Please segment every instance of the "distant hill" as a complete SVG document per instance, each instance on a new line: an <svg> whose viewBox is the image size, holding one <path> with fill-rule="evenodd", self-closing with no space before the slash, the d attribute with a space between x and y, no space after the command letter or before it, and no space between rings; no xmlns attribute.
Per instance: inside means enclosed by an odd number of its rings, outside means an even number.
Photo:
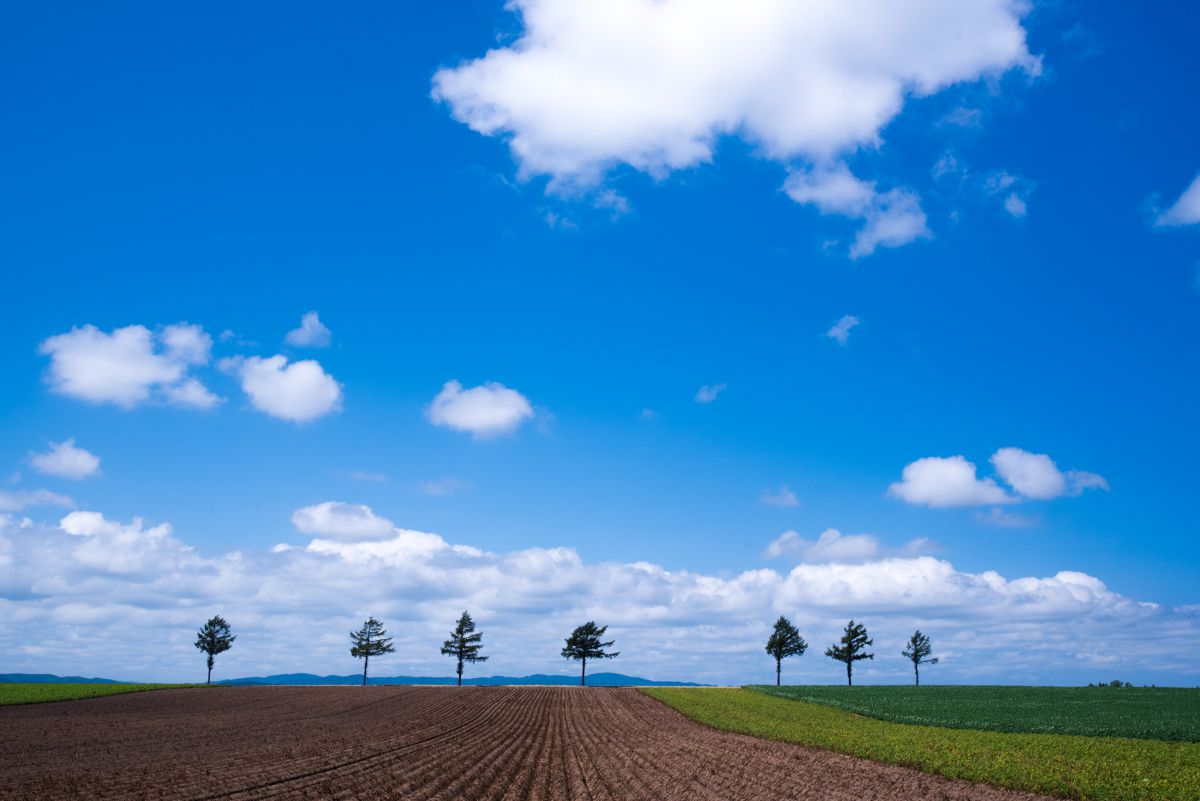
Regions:
<svg viewBox="0 0 1200 801"><path fill-rule="evenodd" d="M245 686L250 685L356 685L361 683L361 674L320 676L307 673L294 673L257 677L246 677L213 682L219 684ZM464 679L464 685L486 686L512 685L570 686L579 684L578 675L557 675L536 674L522 677L496 676ZM587 676L588 686L705 686L691 682L657 681L616 673L598 673ZM122 683L113 679L70 676L65 677L49 674L16 674L0 674L0 683ZM397 676L393 677L368 677L368 685L454 685L457 679L451 677L426 677Z"/></svg>
<svg viewBox="0 0 1200 801"><path fill-rule="evenodd" d="M98 684L109 684L122 683L111 679L101 678L89 678L74 676L60 676L49 674L32 674L15 673L11 674L0 674L0 683L75 683Z"/></svg>
<svg viewBox="0 0 1200 801"><path fill-rule="evenodd" d="M216 683L232 685L354 685L362 683L361 674L320 676L306 673L296 673L257 677L251 677L223 680ZM476 678L464 678L463 684L475 686L520 685L567 686L579 684L579 675L557 675L535 674L521 677L496 676ZM704 686L693 682L657 681L616 673L598 673L587 676L588 686ZM430 677L395 676L391 677L369 677L367 684L374 685L453 685L457 681L452 677Z"/></svg>

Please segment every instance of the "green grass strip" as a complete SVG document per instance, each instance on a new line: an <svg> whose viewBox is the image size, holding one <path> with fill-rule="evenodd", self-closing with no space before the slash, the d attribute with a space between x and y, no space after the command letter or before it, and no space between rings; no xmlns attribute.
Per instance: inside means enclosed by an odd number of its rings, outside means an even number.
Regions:
<svg viewBox="0 0 1200 801"><path fill-rule="evenodd" d="M193 684L79 683L0 683L0 706L9 705L42 703L82 699L136 692L206 686Z"/></svg>
<svg viewBox="0 0 1200 801"><path fill-rule="evenodd" d="M780 698L744 689L702 688L643 688L642 692L713 728L846 753L886 763L906 766L953 778L1084 801L1197 801L1200 797L1200 744L1136 739L994 732L896 723L861 716L829 706Z"/></svg>
<svg viewBox="0 0 1200 801"><path fill-rule="evenodd" d="M1200 742L1200 688L1129 688L931 685L927 686L752 686L746 688L790 699L818 703L893 722L996 731L1061 734Z"/></svg>

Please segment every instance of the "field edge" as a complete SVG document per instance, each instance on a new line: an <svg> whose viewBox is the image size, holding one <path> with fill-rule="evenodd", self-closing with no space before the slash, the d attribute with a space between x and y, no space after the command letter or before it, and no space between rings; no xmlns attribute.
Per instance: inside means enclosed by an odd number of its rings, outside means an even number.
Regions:
<svg viewBox="0 0 1200 801"><path fill-rule="evenodd" d="M1082 801L1197 801L1200 797L1200 744L1149 740L998 732L896 723L863 716L830 706L781 698L740 688L640 688L640 692L711 728L837 752L944 776L1010 789Z"/></svg>

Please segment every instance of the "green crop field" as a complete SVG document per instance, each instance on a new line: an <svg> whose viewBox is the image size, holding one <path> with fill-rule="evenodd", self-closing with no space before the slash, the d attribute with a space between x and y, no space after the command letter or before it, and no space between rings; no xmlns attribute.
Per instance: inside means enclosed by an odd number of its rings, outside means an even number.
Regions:
<svg viewBox="0 0 1200 801"><path fill-rule="evenodd" d="M754 686L749 689L790 699L818 703L893 722L1009 732L1044 733L1140 738L1200 742L1200 690L1187 688L1090 688L983 686L784 686Z"/></svg>
<svg viewBox="0 0 1200 801"><path fill-rule="evenodd" d="M696 721L720 729L831 750L956 778L1083 801L1197 801L1200 797L1200 747L1199 743L1038 733L1012 733L896 723L863 716L823 704L787 699L746 689L690 688L643 688L642 692L667 704Z"/></svg>
<svg viewBox="0 0 1200 801"><path fill-rule="evenodd" d="M80 683L0 683L0 706L74 700L126 693L178 688L205 686L188 684Z"/></svg>

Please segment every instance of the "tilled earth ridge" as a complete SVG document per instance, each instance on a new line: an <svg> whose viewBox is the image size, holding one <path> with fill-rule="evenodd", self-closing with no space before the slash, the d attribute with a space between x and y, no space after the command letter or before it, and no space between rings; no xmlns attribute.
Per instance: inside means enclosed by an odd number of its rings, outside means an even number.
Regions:
<svg viewBox="0 0 1200 801"><path fill-rule="evenodd" d="M42 800L67 799L317 799L433 801L476 800L521 801L698 799L716 801L799 799L833 801L957 799L983 801L1039 798L814 749L712 730L631 689L510 687L244 687L168 690L68 702L0 708L0 799Z"/></svg>

